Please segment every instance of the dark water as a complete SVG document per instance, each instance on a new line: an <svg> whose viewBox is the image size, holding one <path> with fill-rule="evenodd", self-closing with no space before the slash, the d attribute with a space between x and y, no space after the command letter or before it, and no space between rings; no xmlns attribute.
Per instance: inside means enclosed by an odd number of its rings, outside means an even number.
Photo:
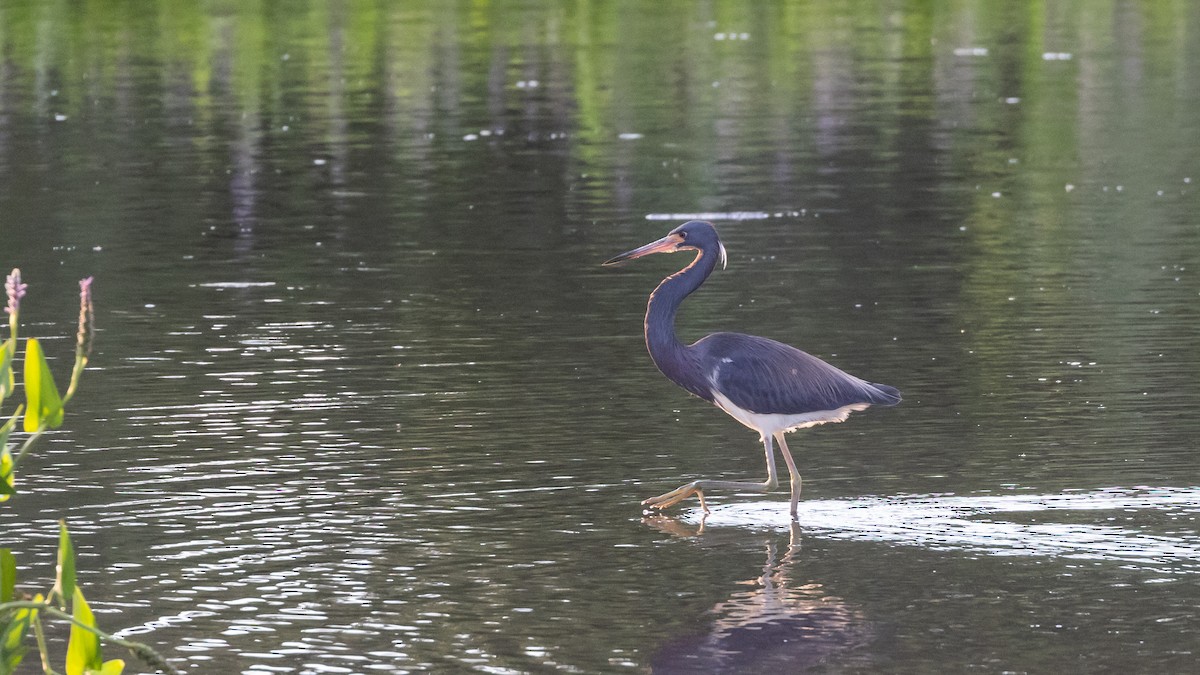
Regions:
<svg viewBox="0 0 1200 675"><path fill-rule="evenodd" d="M0 506L1 542L17 550L29 592L53 576L54 520L66 517L75 535L83 581L102 626L155 646L186 672L1192 672L1200 661L1199 437L1200 167L1200 9L1187 3L936 4L772 3L164 3L7 3L0 7L0 263L21 267L30 286L23 334L43 336L65 380L78 277L96 275L97 352L65 424L22 467L19 497ZM703 520L695 502L644 521L637 502L698 477L762 480L761 448L752 433L658 375L639 336L645 295L686 259L661 255L615 271L597 265L701 212L717 223L731 257L679 317L685 338L730 329L776 337L906 393L904 403L790 437L806 480L798 528L788 527L786 496L710 495L715 511Z"/></svg>

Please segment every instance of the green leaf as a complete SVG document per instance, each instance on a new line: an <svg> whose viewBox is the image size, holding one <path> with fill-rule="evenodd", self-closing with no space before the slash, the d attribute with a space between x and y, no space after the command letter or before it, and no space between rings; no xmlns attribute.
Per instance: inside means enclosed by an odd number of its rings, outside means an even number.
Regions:
<svg viewBox="0 0 1200 675"><path fill-rule="evenodd" d="M16 571L16 561L10 549L4 548L0 550L0 603L4 603L13 601L15 597Z"/></svg>
<svg viewBox="0 0 1200 675"><path fill-rule="evenodd" d="M15 376L13 370L12 364L16 349L15 341L10 338L0 345L0 401L7 399L15 389Z"/></svg>
<svg viewBox="0 0 1200 675"><path fill-rule="evenodd" d="M68 598L73 598L77 589L75 559L73 545L65 521L60 520L60 534L57 564L57 574L55 584L51 592L52 596L57 595L59 605L65 607Z"/></svg>
<svg viewBox="0 0 1200 675"><path fill-rule="evenodd" d="M99 636L94 632L82 626L72 623L66 656L65 669L66 675L86 675L90 671L99 671L103 667L101 657ZM90 627L95 627L94 617L80 588L76 585L72 599L72 615L78 622Z"/></svg>
<svg viewBox="0 0 1200 675"><path fill-rule="evenodd" d="M38 611L26 608L14 611L11 616L0 622L0 675L11 675L22 661L25 652L24 641L25 635ZM40 594L34 598L34 602L41 602L43 598Z"/></svg>
<svg viewBox="0 0 1200 675"><path fill-rule="evenodd" d="M10 675L21 661L25 653L24 638L32 618L32 610L22 608L7 615L0 615L0 675ZM12 602L15 598L16 564L15 558L9 549L0 549L0 603Z"/></svg>
<svg viewBox="0 0 1200 675"><path fill-rule="evenodd" d="M42 428L57 428L63 423L63 405L39 341L34 338L28 338L25 355L24 378L27 406L24 422L24 430L28 433L33 433Z"/></svg>
<svg viewBox="0 0 1200 675"><path fill-rule="evenodd" d="M16 494L15 487L15 480L13 472L13 461L10 450L5 442L7 438L7 431L0 431L0 443L4 444L0 449L0 502L4 502L12 496Z"/></svg>
<svg viewBox="0 0 1200 675"><path fill-rule="evenodd" d="M14 414L4 425L0 426L0 502L4 502L16 493L14 472L15 464L7 443L8 437L18 418L18 414Z"/></svg>
<svg viewBox="0 0 1200 675"><path fill-rule="evenodd" d="M24 408L23 404L17 407L17 409L10 418L4 425L0 426L0 433L2 433L5 440L15 427L16 423L20 417L20 415Z"/></svg>

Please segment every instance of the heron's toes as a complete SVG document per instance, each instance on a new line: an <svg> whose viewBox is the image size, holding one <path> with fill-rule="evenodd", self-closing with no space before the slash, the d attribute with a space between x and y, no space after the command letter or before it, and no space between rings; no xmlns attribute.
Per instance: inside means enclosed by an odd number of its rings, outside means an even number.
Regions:
<svg viewBox="0 0 1200 675"><path fill-rule="evenodd" d="M694 494L698 496L705 512L709 512L704 502L703 493L697 483L693 482L679 487L671 491L655 497L648 498L642 501L642 505L655 509L664 510L679 503Z"/></svg>
<svg viewBox="0 0 1200 675"><path fill-rule="evenodd" d="M641 505L657 509L664 510L679 503L691 495L691 492L675 493L674 492L650 498L643 501Z"/></svg>

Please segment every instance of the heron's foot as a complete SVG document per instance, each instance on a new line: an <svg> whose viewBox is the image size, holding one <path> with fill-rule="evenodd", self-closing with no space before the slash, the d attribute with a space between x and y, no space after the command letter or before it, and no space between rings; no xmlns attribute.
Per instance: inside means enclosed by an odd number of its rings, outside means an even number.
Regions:
<svg viewBox="0 0 1200 675"><path fill-rule="evenodd" d="M643 500L642 505L654 509L664 510L686 499L694 494L698 497L702 509L705 514L710 512L705 502L704 496L700 481L694 481L664 494Z"/></svg>

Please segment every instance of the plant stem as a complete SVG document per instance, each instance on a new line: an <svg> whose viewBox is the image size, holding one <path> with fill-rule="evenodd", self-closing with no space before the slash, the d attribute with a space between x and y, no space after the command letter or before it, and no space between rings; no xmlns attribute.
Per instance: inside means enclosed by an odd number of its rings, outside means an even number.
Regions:
<svg viewBox="0 0 1200 675"><path fill-rule="evenodd" d="M49 652L46 646L45 634L39 617L35 615L32 618L32 622L38 647L43 669L44 675L57 675L53 670L49 662Z"/></svg>
<svg viewBox="0 0 1200 675"><path fill-rule="evenodd" d="M87 364L88 358L80 352L77 352L76 359L73 369L68 388L62 399L62 405L65 406L75 394L81 375Z"/></svg>
<svg viewBox="0 0 1200 675"><path fill-rule="evenodd" d="M46 426L43 424L27 438L16 455L13 457L12 472L15 475L16 470L21 461L29 452L33 444L40 436L46 430Z"/></svg>
<svg viewBox="0 0 1200 675"><path fill-rule="evenodd" d="M0 603L0 615L8 611L20 609L31 609L48 614L59 620L65 621L90 631L102 640L127 649L143 661L170 675L181 675L179 671L166 662L165 658L148 645L120 638L80 621L70 614L44 602L23 600ZM53 673L48 664L44 636L42 632L40 619L35 619L34 624L39 648L42 652L43 664L47 674Z"/></svg>

